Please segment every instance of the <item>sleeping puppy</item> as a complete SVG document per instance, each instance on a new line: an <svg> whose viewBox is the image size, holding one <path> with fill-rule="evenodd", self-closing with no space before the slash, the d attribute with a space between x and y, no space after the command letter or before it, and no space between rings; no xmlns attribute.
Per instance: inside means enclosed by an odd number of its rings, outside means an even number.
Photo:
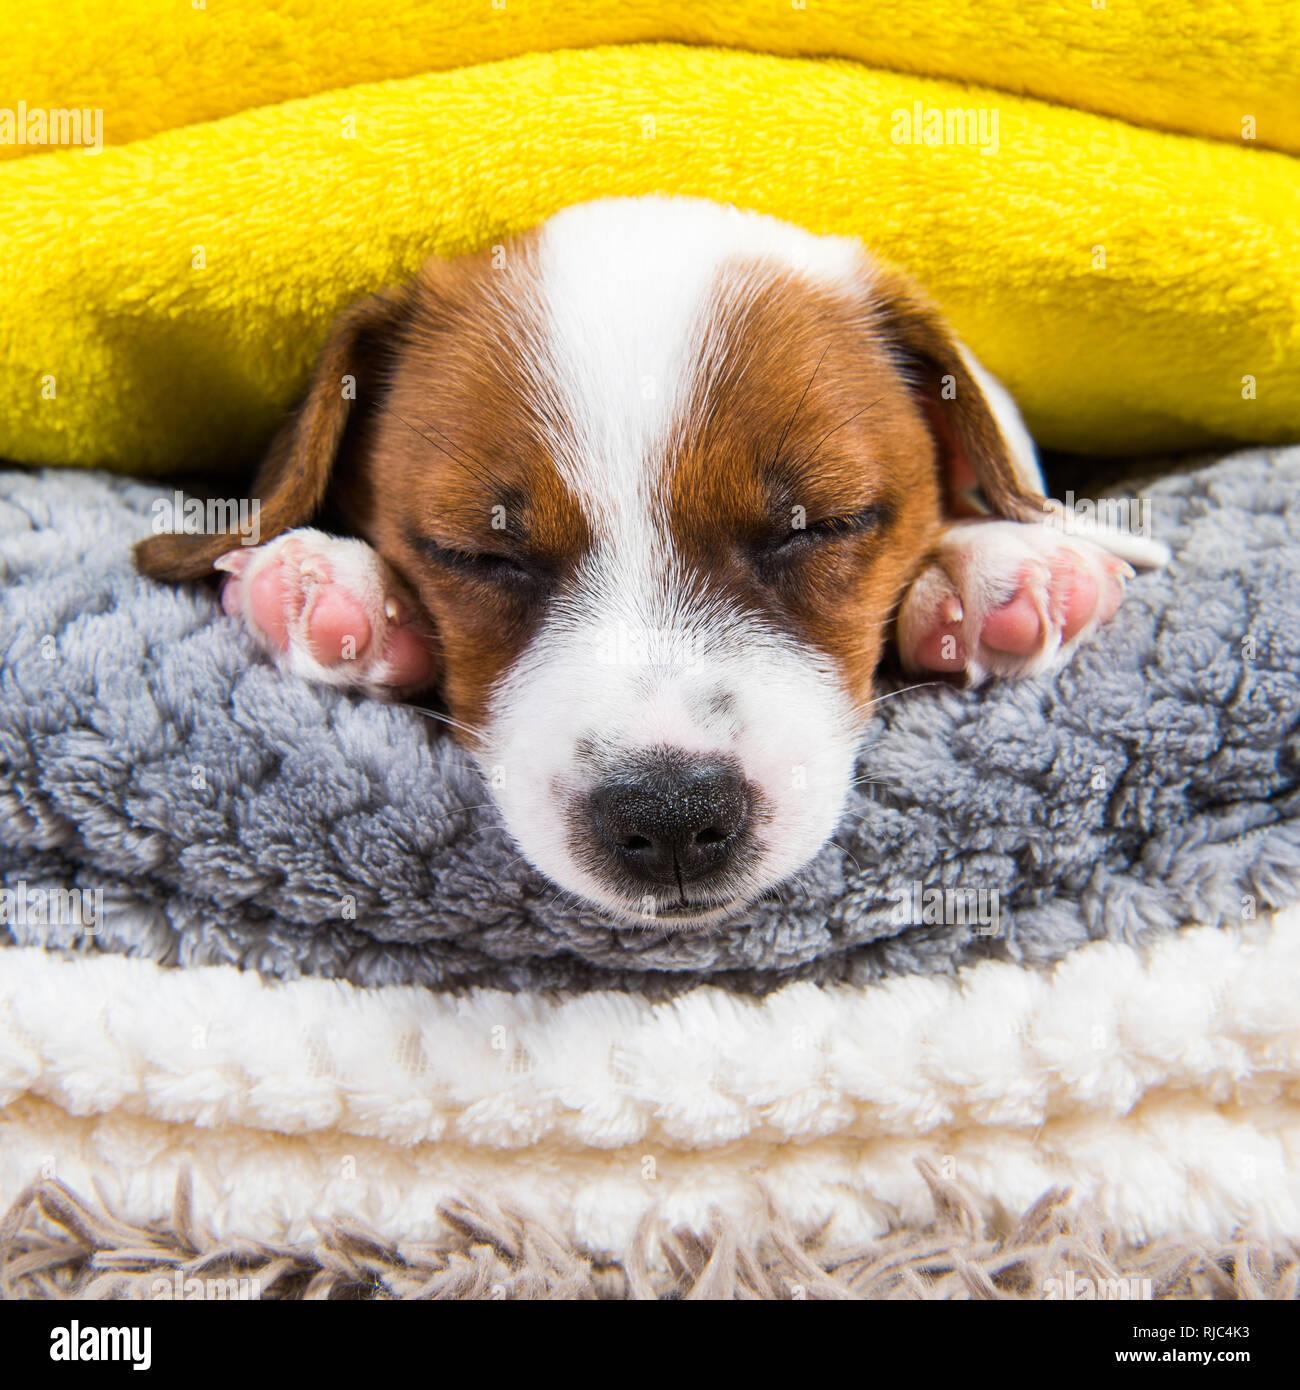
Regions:
<svg viewBox="0 0 1300 1390"><path fill-rule="evenodd" d="M616 919L697 928L725 921L808 862L833 832L846 800L883 650L892 639L905 670L980 679L1032 675L1063 659L1119 606L1132 562L1158 565L1162 548L1127 535L1065 533L1059 508L1046 502L1032 443L1011 400L910 285L847 239L815 236L765 217L690 199L639 198L575 205L505 246L426 267L410 286L357 304L335 324L303 403L276 440L256 483L264 545L241 549L235 536L155 535L137 549L141 570L169 582L225 572L222 602L292 674L385 697L436 692L482 769L509 831L535 868ZM346 537L307 527L327 515Z"/></svg>

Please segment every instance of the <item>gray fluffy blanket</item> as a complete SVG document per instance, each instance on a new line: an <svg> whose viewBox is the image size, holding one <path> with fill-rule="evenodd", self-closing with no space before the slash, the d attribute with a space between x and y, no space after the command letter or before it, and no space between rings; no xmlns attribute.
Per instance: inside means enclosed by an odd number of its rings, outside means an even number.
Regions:
<svg viewBox="0 0 1300 1390"><path fill-rule="evenodd" d="M704 980L759 991L797 976L861 981L894 971L944 971L985 955L1048 962L1091 938L1136 939L1196 922L1228 924L1300 896L1300 450L1245 453L1201 465L1149 487L1156 531L1175 551L1171 569L1135 580L1119 616L1055 677L968 692L933 684L882 703L859 769L864 778L839 833L810 868L734 927L696 935L617 928L560 895L516 858L468 761L420 714L305 685L276 673L206 587L165 589L135 575L128 546L149 531L149 504L171 488L75 472L0 473L0 878L18 894L41 888L103 889L104 919L93 937L66 923L10 922L12 941L136 953L175 964L230 962L276 975L337 975L360 982L668 990ZM943 886L982 890L997 907L997 930L900 922L900 906Z"/></svg>

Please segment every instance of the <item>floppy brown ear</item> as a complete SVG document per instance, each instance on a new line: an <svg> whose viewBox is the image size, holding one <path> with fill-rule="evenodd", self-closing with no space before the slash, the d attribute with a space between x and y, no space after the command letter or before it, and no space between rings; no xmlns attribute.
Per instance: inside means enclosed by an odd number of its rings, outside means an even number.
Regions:
<svg viewBox="0 0 1300 1390"><path fill-rule="evenodd" d="M336 322L321 353L303 401L276 436L254 482L251 495L259 505L259 536L261 543L311 520L320 508L351 423L378 400L384 388L385 364L404 323L409 303L406 290L372 296L347 309ZM241 544L240 532L213 534L162 533L143 540L135 548L136 568L154 579L173 582L210 576L215 559Z"/></svg>
<svg viewBox="0 0 1300 1390"><path fill-rule="evenodd" d="M979 512L969 498L977 487L989 509L1006 519L1041 522L1045 516L1042 479L1028 434L1009 395L975 360L958 339L937 309L900 275L889 274L878 283L877 322L899 359L899 364L926 415L937 444L947 499L953 513Z"/></svg>

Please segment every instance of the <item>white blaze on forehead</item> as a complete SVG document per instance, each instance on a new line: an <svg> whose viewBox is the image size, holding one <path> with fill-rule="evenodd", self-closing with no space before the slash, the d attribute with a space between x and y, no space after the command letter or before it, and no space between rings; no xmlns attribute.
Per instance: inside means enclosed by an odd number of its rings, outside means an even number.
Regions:
<svg viewBox="0 0 1300 1390"><path fill-rule="evenodd" d="M542 228L538 250L538 277L546 339L542 360L559 394L555 437L549 440L559 472L580 501L597 535L626 545L652 530L648 513L664 462L658 448L668 437L675 415L691 397L691 370L704 354L711 300L729 261L758 257L825 282L847 286L861 279L865 262L860 246L846 239L816 236L774 219L701 200L678 198L609 199L574 206L555 215Z"/></svg>
<svg viewBox="0 0 1300 1390"><path fill-rule="evenodd" d="M540 429L557 471L585 513L594 542L572 585L555 599L531 645L494 691L480 760L501 775L492 785L506 824L531 862L560 885L626 915L626 891L601 882L573 846L588 794L621 758L649 746L725 756L737 762L765 808L755 836L759 859L733 891L749 896L791 873L816 852L837 821L850 778L857 737L851 702L827 659L692 583L665 530L669 451L679 413L702 395L691 375L726 351L729 328L719 312L733 263L763 263L835 287L861 286L867 273L863 251L848 240L816 237L774 220L693 199L615 199L567 209L542 226L536 246L529 361Z"/></svg>

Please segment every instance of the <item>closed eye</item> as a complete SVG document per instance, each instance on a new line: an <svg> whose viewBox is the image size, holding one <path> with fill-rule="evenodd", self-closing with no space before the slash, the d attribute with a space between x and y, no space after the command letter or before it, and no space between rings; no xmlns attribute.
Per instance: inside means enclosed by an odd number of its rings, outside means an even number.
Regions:
<svg viewBox="0 0 1300 1390"><path fill-rule="evenodd" d="M498 552L468 551L442 545L429 537L420 535L414 538L420 549L431 559L442 566L485 581L516 587L536 587L549 582L550 576L546 570L526 560Z"/></svg>
<svg viewBox="0 0 1300 1390"><path fill-rule="evenodd" d="M531 581L537 577L535 570L508 556L486 552L478 553L454 552L454 561L463 567L477 570L486 576L500 579L521 580Z"/></svg>
<svg viewBox="0 0 1300 1390"><path fill-rule="evenodd" d="M769 540L759 547L763 557L775 560L791 558L829 542L851 536L860 536L875 531L886 518L889 509L883 504L876 504L848 514L827 517L798 526L793 526L786 532Z"/></svg>

